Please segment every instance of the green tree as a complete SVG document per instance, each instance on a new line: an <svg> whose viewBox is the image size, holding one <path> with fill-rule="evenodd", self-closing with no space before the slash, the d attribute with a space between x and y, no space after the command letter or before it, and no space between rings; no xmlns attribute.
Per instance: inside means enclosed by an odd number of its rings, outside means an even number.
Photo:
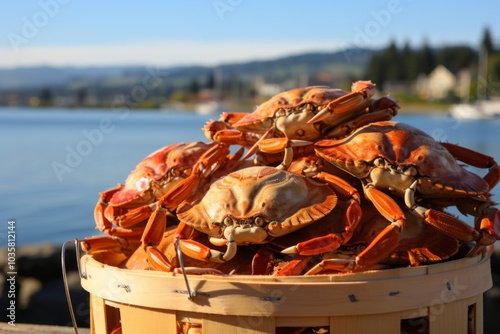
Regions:
<svg viewBox="0 0 500 334"><path fill-rule="evenodd" d="M434 52L433 51L428 44L427 41L424 41L423 45L420 51L417 56L418 66L419 73L423 73L428 74L436 67Z"/></svg>
<svg viewBox="0 0 500 334"><path fill-rule="evenodd" d="M483 32L483 34L481 42L481 48L485 48L483 49L489 54L491 54L494 50L494 49L491 36L489 29L490 28L485 28Z"/></svg>
<svg viewBox="0 0 500 334"><path fill-rule="evenodd" d="M197 80L193 78L189 85L188 90L190 94L194 95L198 94L199 90L200 90L200 86Z"/></svg>
<svg viewBox="0 0 500 334"><path fill-rule="evenodd" d="M409 42L405 42L402 52L402 69L404 74L402 79L405 81L411 81L415 80L418 76L419 72L418 71L418 66L415 52L410 46Z"/></svg>
<svg viewBox="0 0 500 334"><path fill-rule="evenodd" d="M82 88L77 90L76 95L77 104L80 105L80 106L85 104L87 97L87 90L84 88Z"/></svg>
<svg viewBox="0 0 500 334"><path fill-rule="evenodd" d="M477 62L476 58L477 54L471 47L467 46L450 46L444 47L438 50L436 57L436 63L445 65L448 69L458 69L469 68Z"/></svg>
<svg viewBox="0 0 500 334"><path fill-rule="evenodd" d="M383 54L383 62L385 65L386 77L388 81L398 81L402 80L403 76L403 68L400 66L401 62L401 58L400 53L394 41L393 40L385 50Z"/></svg>
<svg viewBox="0 0 500 334"><path fill-rule="evenodd" d="M49 87L45 87L43 88L42 88L39 94L40 106L49 106L53 104L53 96L52 92Z"/></svg>
<svg viewBox="0 0 500 334"><path fill-rule="evenodd" d="M213 73L210 73L207 78L205 85L206 88L210 89L214 89L215 85L215 78Z"/></svg>
<svg viewBox="0 0 500 334"><path fill-rule="evenodd" d="M370 59L367 68L365 77L368 78L378 85L382 89L384 84L387 79L386 67L384 63L384 58L381 52L377 53L374 53Z"/></svg>

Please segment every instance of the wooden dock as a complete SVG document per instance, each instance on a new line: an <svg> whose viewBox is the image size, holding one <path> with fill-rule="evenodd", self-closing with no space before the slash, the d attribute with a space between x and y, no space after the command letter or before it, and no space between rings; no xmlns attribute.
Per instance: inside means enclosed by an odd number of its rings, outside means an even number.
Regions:
<svg viewBox="0 0 500 334"><path fill-rule="evenodd" d="M26 334L40 333L61 334L74 334L75 332L74 327L58 326L47 325L27 324L17 324L13 326L6 323L0 323L0 333ZM90 329L88 328L78 328L78 334L90 334Z"/></svg>

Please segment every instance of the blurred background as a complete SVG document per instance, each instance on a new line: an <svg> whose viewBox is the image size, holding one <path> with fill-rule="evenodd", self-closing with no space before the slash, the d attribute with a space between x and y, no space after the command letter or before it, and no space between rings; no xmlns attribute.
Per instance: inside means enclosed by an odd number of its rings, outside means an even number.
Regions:
<svg viewBox="0 0 500 334"><path fill-rule="evenodd" d="M271 4L238 0L221 0L175 3L167 1L151 1L146 4L124 4L113 1L101 3L60 0L8 2L2 5L0 52L0 104L4 106L61 107L111 107L121 103L134 108L209 110L207 102L223 103L225 108L245 110L283 90L306 85L327 85L349 89L351 81L363 78L371 79L383 93L389 93L409 107L421 103L418 109L431 108L446 109L447 104L494 94L500 84L500 57L497 50L500 39L496 14L497 5L491 0L473 8L452 6L446 1L424 6L408 1L389 1L375 5L363 0L357 5L312 2L307 6L278 1ZM481 50L487 58L488 72L479 67ZM146 93L141 96L139 90L131 91L135 86L146 86ZM125 98L135 92L132 102Z"/></svg>
<svg viewBox="0 0 500 334"><path fill-rule="evenodd" d="M402 0L341 2L313 1L308 2L223 0L193 1L154 1L125 3L121 1L29 0L0 2L0 222L1 265L6 266L6 237L9 221L15 225L18 269L18 321L69 325L69 315L61 283L59 252L63 241L95 235L93 211L99 193L124 181L131 170L149 153L163 146L182 141L206 140L200 128L210 119L217 119L222 111L253 111L257 105L284 90L309 85L325 85L349 90L353 81L367 79L377 84L377 96L389 95L399 101L401 108L398 119L420 128L439 140L457 143L500 159L500 51L500 3L491 1L459 6L453 1L418 2ZM89 327L88 295L79 289L78 277L72 279L80 326ZM486 309L499 311L498 273L494 272L495 287L486 297ZM485 332L496 333L494 318L485 312ZM8 302L4 292L0 301L1 308ZM485 170L471 169L484 176Z"/></svg>

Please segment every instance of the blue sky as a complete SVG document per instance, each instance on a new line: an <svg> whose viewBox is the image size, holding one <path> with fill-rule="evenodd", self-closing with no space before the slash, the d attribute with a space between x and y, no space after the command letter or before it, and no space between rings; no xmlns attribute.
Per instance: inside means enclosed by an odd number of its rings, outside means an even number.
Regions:
<svg viewBox="0 0 500 334"><path fill-rule="evenodd" d="M359 0L355 1L215 0L182 1L164 0L139 1L95 0L1 0L0 5L0 67L14 67L40 65L63 66L146 65L162 66L196 64L216 65L222 63L272 58L309 51L333 51L353 47L383 47L393 39L401 46L406 40L415 48L420 47L425 40L432 46L466 44L477 47L486 26L490 29L494 42L500 44L500 2L492 0L475 2L395 0L373 1Z"/></svg>

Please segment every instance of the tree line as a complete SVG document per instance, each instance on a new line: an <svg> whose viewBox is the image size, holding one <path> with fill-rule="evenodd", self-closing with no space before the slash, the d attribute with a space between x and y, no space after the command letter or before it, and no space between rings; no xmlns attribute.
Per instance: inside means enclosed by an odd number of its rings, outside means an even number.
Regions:
<svg viewBox="0 0 500 334"><path fill-rule="evenodd" d="M494 78L500 78L500 53L495 49L489 29L485 28L481 41L478 48L464 45L452 46L446 46L438 48L431 48L425 41L420 48L412 48L407 41L402 48L393 41L385 48L373 54L366 69L366 76L383 88L384 84L388 82L397 83L406 83L415 81L421 73L427 75L438 65L444 65L449 71L456 72L463 69L468 69L472 72L477 71L480 48L488 54L488 72L490 76L489 80L494 80Z"/></svg>

